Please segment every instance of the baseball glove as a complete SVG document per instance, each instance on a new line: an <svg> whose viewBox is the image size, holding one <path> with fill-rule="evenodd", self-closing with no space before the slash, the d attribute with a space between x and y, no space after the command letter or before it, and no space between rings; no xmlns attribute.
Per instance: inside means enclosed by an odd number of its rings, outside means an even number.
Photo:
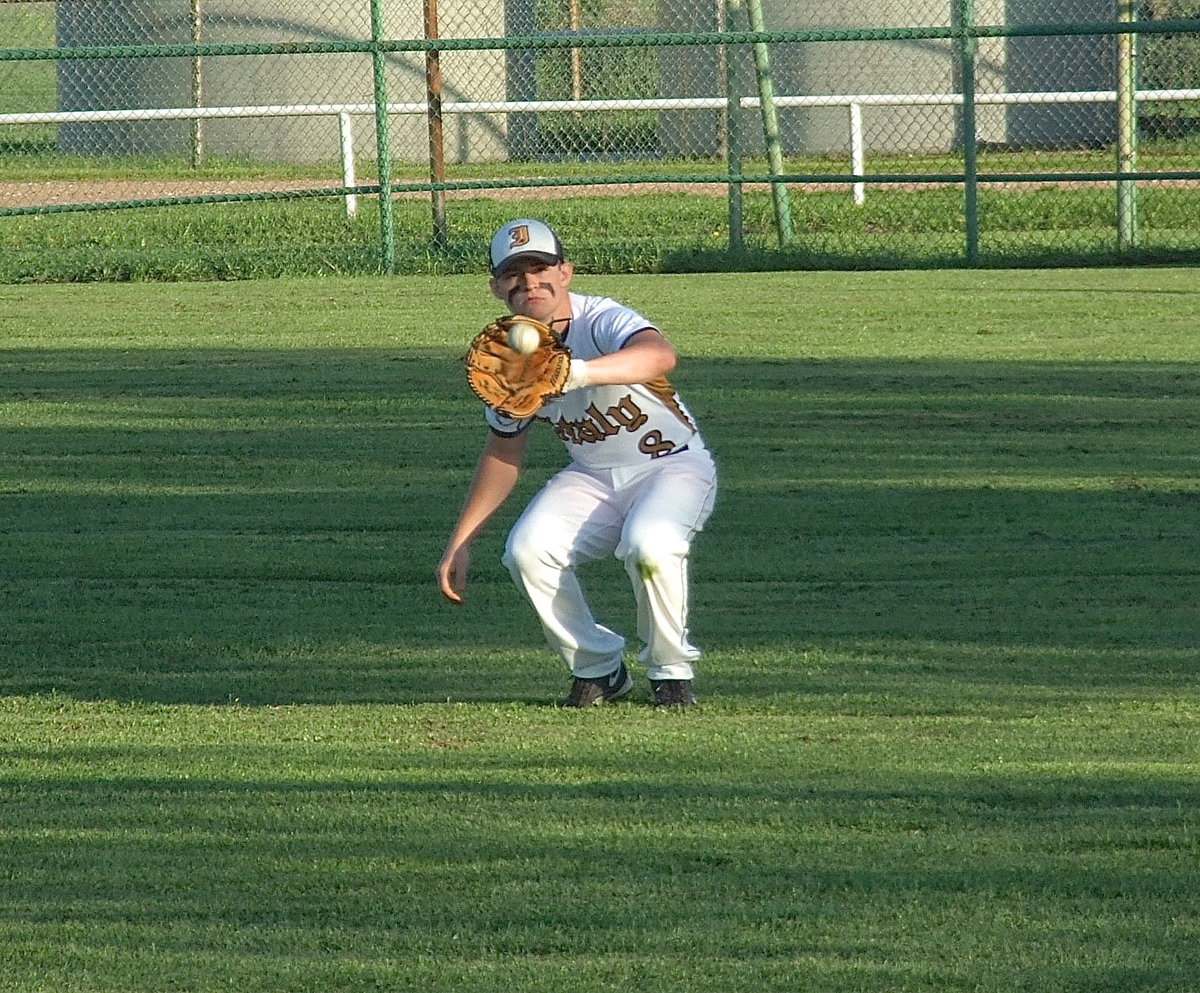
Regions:
<svg viewBox="0 0 1200 993"><path fill-rule="evenodd" d="M484 403L500 413L519 419L531 417L548 401L562 395L570 369L570 352L557 333L540 321L517 315L506 315L488 324L473 340L464 358L469 386ZM529 324L535 329L540 340L536 348L526 355L510 345L509 334L513 324Z"/></svg>

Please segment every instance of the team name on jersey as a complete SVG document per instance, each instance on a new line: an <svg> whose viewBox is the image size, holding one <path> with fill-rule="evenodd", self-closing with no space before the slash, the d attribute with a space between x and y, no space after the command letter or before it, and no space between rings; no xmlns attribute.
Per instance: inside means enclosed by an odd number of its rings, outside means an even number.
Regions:
<svg viewBox="0 0 1200 993"><path fill-rule="evenodd" d="M623 431L635 433L648 422L649 418L641 409L632 395L627 395L603 412L594 403L587 408L587 417L579 420L560 419L550 423L558 437L568 444L580 445L600 442ZM673 442L663 437L662 432L656 430L648 432L639 442L638 449L653 459L669 453L676 447Z"/></svg>
<svg viewBox="0 0 1200 993"><path fill-rule="evenodd" d="M568 444L581 444L598 442L617 434L622 430L634 432L648 422L648 417L637 404L632 395L627 395L603 412L594 403L586 410L588 417L573 421L562 419L551 423L557 435Z"/></svg>

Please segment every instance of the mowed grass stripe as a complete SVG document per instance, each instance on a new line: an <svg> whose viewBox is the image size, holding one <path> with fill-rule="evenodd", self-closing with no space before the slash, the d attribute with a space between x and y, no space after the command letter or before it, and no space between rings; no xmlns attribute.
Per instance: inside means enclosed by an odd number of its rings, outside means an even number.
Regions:
<svg viewBox="0 0 1200 993"><path fill-rule="evenodd" d="M0 617L1 991L553 990L1190 991L1197 970L1200 707L1195 662L1200 633L1195 545L1197 285L1190 269L1036 272L796 273L579 279L585 289L623 296L661 321L685 357L676 376L722 465L723 499L695 551L693 632L705 649L695 712L656 713L643 679L630 703L578 715L555 708L567 680L497 561L505 525L562 456L555 438L539 436L519 492L478 544L467 609L440 603L431 577L483 435L458 359L472 330L495 314L481 277L0 287L6 347L0 351ZM633 633L627 583L616 563L600 563L585 576L603 620Z"/></svg>

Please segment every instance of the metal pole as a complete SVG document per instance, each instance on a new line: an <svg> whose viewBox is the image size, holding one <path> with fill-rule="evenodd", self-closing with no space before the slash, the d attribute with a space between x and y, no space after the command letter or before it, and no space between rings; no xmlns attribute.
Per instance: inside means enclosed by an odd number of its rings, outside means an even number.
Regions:
<svg viewBox="0 0 1200 993"><path fill-rule="evenodd" d="M728 203L729 245L732 252L741 252L744 246L742 166L740 88L738 84L737 59L738 50L729 50L723 44L726 94L726 146L727 168L729 176ZM730 7L738 1L730 0Z"/></svg>
<svg viewBox="0 0 1200 993"><path fill-rule="evenodd" d="M345 112L338 113L339 139L343 176L343 185L347 187L353 187L357 185L354 155L352 123L350 114ZM344 197L344 201L347 218L353 220L357 215L357 194L350 193Z"/></svg>
<svg viewBox="0 0 1200 993"><path fill-rule="evenodd" d="M726 101L726 106L718 111L718 147L717 154L722 158L728 160L729 150L729 107ZM729 58L728 45L722 44L716 48L717 79L726 81L725 95L728 101ZM728 30L728 23L725 0L715 0L715 26L717 31L722 33Z"/></svg>
<svg viewBox="0 0 1200 993"><path fill-rule="evenodd" d="M764 136L770 172L777 175L784 173L784 167L778 119L768 46L764 43L755 43L753 47L756 77L759 94ZM781 245L790 245L793 234L791 212L786 185L781 182L772 182L772 195L778 235ZM762 0L747 0L747 10L750 30L756 32L765 32ZM740 6L743 0L737 0L731 6Z"/></svg>
<svg viewBox="0 0 1200 993"><path fill-rule="evenodd" d="M379 45L384 39L382 0L371 0L372 59L374 82L374 102L378 174L380 188L379 201L381 232L381 270L386 273L394 273L396 261L395 233L393 220L392 181L387 90L385 73L386 67L385 53Z"/></svg>
<svg viewBox="0 0 1200 993"><path fill-rule="evenodd" d="M980 234L979 227L978 176L975 70L977 39L968 32L975 27L974 0L959 0L958 9L959 27L961 31L960 52L960 66L963 101L962 120L962 131L964 162L964 201L966 228L966 257L969 264L978 264Z"/></svg>
<svg viewBox="0 0 1200 993"><path fill-rule="evenodd" d="M1137 35L1133 33L1120 33L1117 39L1118 66L1117 77L1118 173L1137 172L1138 162L1137 45ZM1138 193L1136 181L1118 180L1117 187L1118 240L1120 252L1135 250L1139 243ZM1137 0L1119 0L1118 20L1131 24L1137 20Z"/></svg>
<svg viewBox="0 0 1200 993"><path fill-rule="evenodd" d="M203 56L193 55L191 66L191 99L193 108L200 108L203 104ZM204 144L203 123L201 119L197 118L192 121L191 130L191 166L198 169L203 163L205 153ZM203 40L203 21L202 0L190 0L191 36L192 44L199 45Z"/></svg>
<svg viewBox="0 0 1200 993"><path fill-rule="evenodd" d="M446 181L442 105L442 82L439 51L431 49L426 54L427 122L431 182L437 185ZM448 243L445 190L435 188L431 193L433 232L433 243L436 249L444 249ZM424 0L425 36L427 40L437 40L439 36L437 0Z"/></svg>
<svg viewBox="0 0 1200 993"><path fill-rule="evenodd" d="M861 104L852 101L849 107L849 114L851 138L851 170L853 175L862 177L865 173L865 155ZM865 184L861 182L854 182L852 190L853 202L857 205L862 205L865 201Z"/></svg>
<svg viewBox="0 0 1200 993"><path fill-rule="evenodd" d="M572 93L575 100L583 100L583 67L582 50L578 48L571 48L571 54ZM582 11L581 0L569 0L569 21L571 31L577 34L582 30ZM576 117L580 116L580 112L576 112Z"/></svg>

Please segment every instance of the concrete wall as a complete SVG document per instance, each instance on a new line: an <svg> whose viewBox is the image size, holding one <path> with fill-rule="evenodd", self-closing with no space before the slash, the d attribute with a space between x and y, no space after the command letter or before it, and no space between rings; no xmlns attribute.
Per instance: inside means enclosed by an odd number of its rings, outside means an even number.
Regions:
<svg viewBox="0 0 1200 993"><path fill-rule="evenodd" d="M953 41L890 41L771 46L775 92L780 95L959 92L957 54ZM208 56L202 66L203 105L372 102L373 80L369 54L291 56ZM1022 38L980 42L977 60L978 92L1108 88L1113 78L1112 38ZM203 41L215 43L365 40L369 35L369 5L359 0L337 7L299 0L201 0ZM60 109L191 106L194 65L182 58L59 62ZM187 0L91 0L58 4L58 44L189 44L193 29ZM331 117L206 122L202 127L205 151L212 156L300 162L337 161L338 127ZM1101 142L1113 134L1113 109L1104 105L1042 106L979 108L979 138L987 143L1027 146L1065 146ZM842 29L944 25L950 17L951 3L924 4L925 19L914 19L912 0L763 0L767 30ZM866 147L869 152L947 151L961 146L961 112L953 108L875 107L863 110ZM188 122L119 123L62 126L59 141L65 151L101 154L188 154L193 128ZM499 100L519 95L513 80L533 78L528 53L450 52L441 55L445 100ZM449 162L494 160L531 145L532 115L446 116L445 151ZM439 15L442 37L488 37L531 30L532 0L441 0ZM720 52L712 47L678 46L658 50L663 96L720 96L725 92ZM975 0L978 23L1037 23L1103 20L1112 16L1112 0ZM838 109L782 109L780 117L786 152L845 154L849 146L848 112ZM660 115L659 144L666 155L717 156L725 144L720 112L679 110ZM667 31L715 30L723 21L720 0L659 0L659 29ZM390 55L387 73L390 100L419 103L426 96L422 53ZM428 142L423 116L395 118L390 138L395 159L425 162ZM424 35L422 5L414 0L385 0L385 30L390 37L419 38ZM375 147L373 117L355 118L357 153L371 158ZM757 93L745 47L737 60L741 93ZM743 132L761 150L761 122L756 110L743 115Z"/></svg>
<svg viewBox="0 0 1200 993"><path fill-rule="evenodd" d="M889 42L841 42L771 45L770 50L774 89L778 96L889 93L958 93L957 48L949 41L893 41ZM765 28L772 31L845 30L886 27L941 26L949 22L949 5L926 5L926 18L914 18L912 0L864 0L851 4L838 0L762 0ZM961 144L959 110L931 108L876 107L864 109L863 126L868 151L946 151ZM842 154L849 150L849 117L845 108L792 108L779 111L784 149L791 153ZM673 96L716 95L721 84L714 85L715 57L701 49L681 48L664 55L664 85ZM713 122L697 126L682 113L664 127L663 143L665 150L715 153L719 139ZM668 12L663 30L711 30L715 25L712 0L662 0ZM977 86L981 92L1003 90L1006 52L1002 41L985 41L977 53ZM983 141L1004 140L1005 110L981 107L978 117L979 132ZM739 67L738 84L743 95L758 95L749 53L743 49L734 55ZM1002 22L1004 0L976 0L979 23ZM755 111L744 116L743 131L756 150L762 148L760 115ZM746 28L744 18L730 25L734 30ZM692 120L702 115L691 111Z"/></svg>
<svg viewBox="0 0 1200 993"><path fill-rule="evenodd" d="M358 54L268 56L208 56L202 63L203 106L372 102L374 91L371 56ZM339 9L300 0L281 0L266 7L257 0L201 0L204 43L281 43L315 41L365 40L370 37L368 4L356 0ZM192 106L193 64L186 58L59 63L60 109ZM58 44L187 44L192 40L192 27L187 2L92 0L88 3L59 4ZM337 161L339 145L335 118L277 118L203 123L205 151L214 156L302 162ZM130 123L64 126L59 140L65 150L86 153L188 153L192 125L178 122ZM503 53L472 52L441 55L444 100L502 100L504 88ZM504 156L504 116L447 116L444 129L447 161L486 160ZM503 35L503 0L441 0L440 23L442 37ZM391 102L419 102L425 99L424 54L394 53L387 60L388 97ZM418 115L394 118L390 138L394 158L424 162L428 153L425 118ZM412 0L385 0L385 32L395 38L423 38L423 5ZM357 152L371 157L375 146L373 116L354 118Z"/></svg>
<svg viewBox="0 0 1200 993"><path fill-rule="evenodd" d="M770 46L774 84L777 95L961 92L955 45L950 41L820 43ZM1109 89L1115 84L1115 46L1110 36L1001 38L980 40L976 58L976 92L1031 92ZM1112 141L1116 115L1111 105L1083 104L980 106L976 117L981 142L1018 147L1067 147ZM766 29L779 31L936 26L950 22L951 4L924 4L925 17L914 17L912 0L804 0L762 0ZM954 109L878 107L864 109L864 136L868 151L947 151L961 146L961 113ZM978 24L1096 23L1114 18L1113 0L975 0ZM840 109L785 109L779 113L786 152L840 154L848 150L848 114ZM663 52L664 87L669 96L715 95L721 92L713 53L684 47ZM662 145L671 154L717 154L721 134L715 112L664 114ZM711 30L716 26L715 0L662 0L664 31ZM739 85L744 94L756 94L755 80L744 52ZM761 149L761 125L756 113L744 118L744 132Z"/></svg>
<svg viewBox="0 0 1200 993"><path fill-rule="evenodd" d="M1105 90L1116 87L1116 47L1112 36L1092 36L1011 38L1008 43L1006 74L1008 88L1013 92L1036 91ZM1114 104L1062 104L1016 105L1010 110L1007 142L1016 147L1071 147L1111 142L1116 136L1116 113ZM1116 19L1114 0L1007 0L1007 19L1010 24L1040 24L1109 21Z"/></svg>

